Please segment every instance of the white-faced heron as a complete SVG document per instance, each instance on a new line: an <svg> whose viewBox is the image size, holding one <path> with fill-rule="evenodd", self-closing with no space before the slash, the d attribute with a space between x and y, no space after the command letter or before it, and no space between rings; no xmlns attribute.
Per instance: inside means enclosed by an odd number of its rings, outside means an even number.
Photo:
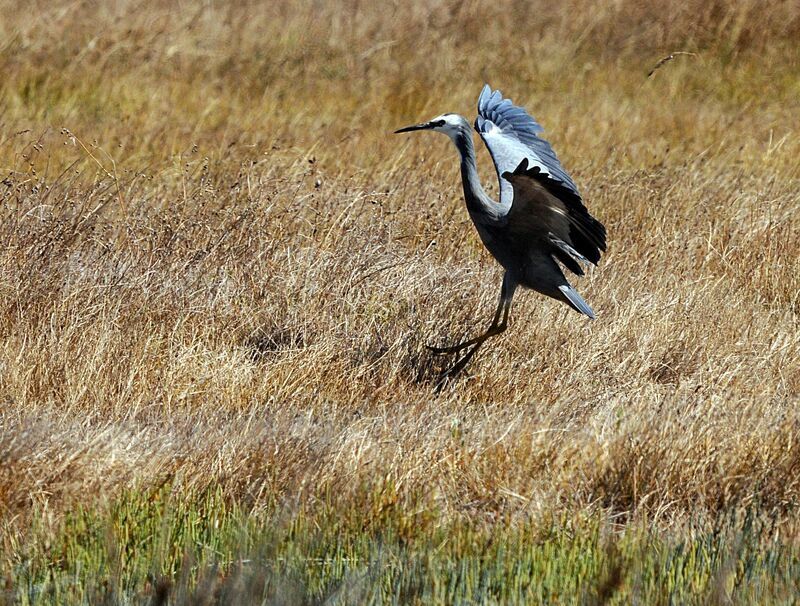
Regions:
<svg viewBox="0 0 800 606"><path fill-rule="evenodd" d="M450 377L461 371L483 343L490 337L501 333L506 329L511 302L517 286L522 285L566 304L594 320L594 312L567 280L559 264L579 276L584 274L581 263L597 264L606 246L606 231L604 226L589 214L573 181L563 168L549 143L537 135L544 129L524 110L485 84L478 100L478 116L474 125L491 154L499 179L501 199L497 203L485 193L478 176L471 126L464 117L449 112L427 122L394 131L398 133L420 130L434 130L448 135L460 153L462 182L467 209L483 243L491 254L505 269L499 304L486 333L454 346L441 348L429 347L434 353L441 354L458 352L471 347L442 377Z"/></svg>

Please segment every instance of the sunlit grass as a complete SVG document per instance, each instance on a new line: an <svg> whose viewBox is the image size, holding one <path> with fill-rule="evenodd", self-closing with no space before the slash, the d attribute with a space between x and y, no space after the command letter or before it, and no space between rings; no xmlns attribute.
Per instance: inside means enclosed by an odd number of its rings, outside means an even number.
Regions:
<svg viewBox="0 0 800 606"><path fill-rule="evenodd" d="M690 530L690 541L681 533L656 536L637 524L621 532L594 518L560 518L501 525L490 532L458 520L441 525L424 515L409 526L398 508L374 525L368 517L322 507L316 511L267 508L250 512L226 504L220 493L179 500L164 489L151 493L127 492L103 509L80 508L67 515L56 531L32 529L37 540L13 567L13 584L6 587L6 596L22 604L67 604L126 596L131 603L166 603L166 599L212 601L216 603L408 603L431 604L476 603L528 604L533 603L758 603L790 600L796 593L800 561L797 550L776 540L764 520L745 510L705 530Z"/></svg>
<svg viewBox="0 0 800 606"><path fill-rule="evenodd" d="M0 389L0 569L6 580L6 601L147 602L168 591L174 604L205 596L294 597L294 602L477 602L760 603L792 599L797 575L800 360L799 100L800 10L795 2L405 3L380 8L354 3L53 3L28 10L0 1ZM486 80L529 109L542 124L592 212L609 230L609 248L598 268L574 284L599 314L594 323L528 291L516 296L509 332L486 347L460 380L436 393L436 376L448 361L430 356L424 345L448 343L485 328L499 292L500 272L474 233L460 195L456 156L444 137L390 135L398 127L453 110L473 119L476 96ZM479 148L479 166L489 191L497 191L490 158Z"/></svg>

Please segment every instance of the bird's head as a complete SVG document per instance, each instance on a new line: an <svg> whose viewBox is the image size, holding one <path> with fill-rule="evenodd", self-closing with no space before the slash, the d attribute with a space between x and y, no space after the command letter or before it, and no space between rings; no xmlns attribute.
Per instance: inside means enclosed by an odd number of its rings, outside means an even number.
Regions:
<svg viewBox="0 0 800 606"><path fill-rule="evenodd" d="M431 130L447 134L451 139L455 139L459 132L463 132L464 128L470 131L470 126L466 119L458 114L448 113L436 117L427 122L402 128L393 132L400 133L423 130Z"/></svg>

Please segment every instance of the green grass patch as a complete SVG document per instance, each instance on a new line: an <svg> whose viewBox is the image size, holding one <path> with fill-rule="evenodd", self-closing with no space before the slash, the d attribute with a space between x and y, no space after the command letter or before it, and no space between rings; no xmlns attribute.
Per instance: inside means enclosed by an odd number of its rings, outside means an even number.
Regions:
<svg viewBox="0 0 800 606"><path fill-rule="evenodd" d="M211 492L191 498L176 496L165 489L153 492L131 492L101 508L78 508L54 526L38 513L28 531L4 557L5 602L27 604L307 603L432 604L499 603L640 603L653 604L790 602L796 594L800 568L797 550L770 538L770 530L752 510L702 531L688 530L675 537L629 528L619 534L594 518L507 522L479 525L462 521L437 522L435 516L416 516L416 524L398 508L383 508L379 517L374 506L360 512L323 505L313 511L283 507L251 511L225 501L219 493Z"/></svg>

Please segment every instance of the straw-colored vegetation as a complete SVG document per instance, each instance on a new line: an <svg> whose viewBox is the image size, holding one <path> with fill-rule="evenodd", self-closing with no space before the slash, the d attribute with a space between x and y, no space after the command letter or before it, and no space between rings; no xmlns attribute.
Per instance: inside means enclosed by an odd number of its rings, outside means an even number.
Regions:
<svg viewBox="0 0 800 606"><path fill-rule="evenodd" d="M800 160L800 5L793 1L423 2L129 2L0 2L0 559L7 602L225 599L398 601L759 602L791 598L799 572L797 510L800 493ZM598 268L575 284L599 315L595 323L529 291L517 294L510 330L484 349L461 379L436 394L435 377L448 361L430 357L423 345L447 343L484 329L494 308L502 273L480 244L463 207L454 152L441 135L390 135L391 130L450 110L474 118L476 96L486 80L537 116L594 213L609 229L609 249ZM484 180L496 190L490 160L480 149Z"/></svg>

